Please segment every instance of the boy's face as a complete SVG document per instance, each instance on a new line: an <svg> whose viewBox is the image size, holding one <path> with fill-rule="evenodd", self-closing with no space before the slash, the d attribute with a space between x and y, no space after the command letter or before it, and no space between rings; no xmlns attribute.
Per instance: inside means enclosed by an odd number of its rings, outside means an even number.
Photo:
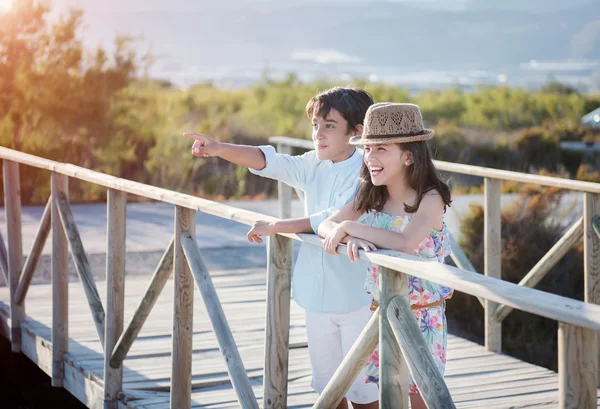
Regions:
<svg viewBox="0 0 600 409"><path fill-rule="evenodd" d="M354 147L348 144L349 138L359 131L347 133L348 123L337 110L331 109L325 118L313 114L312 121L313 128L312 137L315 147L316 155L319 160L330 160L334 162L339 162L347 159L354 153Z"/></svg>

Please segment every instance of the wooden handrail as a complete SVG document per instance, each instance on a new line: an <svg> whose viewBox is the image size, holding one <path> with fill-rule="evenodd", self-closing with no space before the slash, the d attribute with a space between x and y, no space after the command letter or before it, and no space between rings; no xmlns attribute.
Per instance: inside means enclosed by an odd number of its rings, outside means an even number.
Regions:
<svg viewBox="0 0 600 409"><path fill-rule="evenodd" d="M172 405L189 407L191 388L191 342L193 297L191 267L204 299L216 334L224 354L234 350L232 362L227 361L230 375L242 406L255 408L256 402L251 388L236 347L217 299L211 295L210 278L201 258L193 236L195 229L194 210L250 225L259 220L278 220L271 217L203 199L107 175L72 165L56 162L0 147L0 156L13 172L12 179L18 178L17 162L52 171L53 190L52 209L53 243L53 299L57 307L53 317L57 327L53 326L53 385L59 386L62 381L61 367L67 347L66 285L65 240L61 239L58 227L62 221L75 255L85 256L76 230L69 209L66 189L67 176L104 186L116 192L133 194L176 205L174 255L173 266L175 277L172 385L171 389ZM593 231L593 218L598 212L600 185L557 178L551 178L441 162L436 162L439 169L485 177L487 199L493 210L487 209L488 235L485 246L492 245L496 254L499 247L499 179L559 187L586 192L584 223L587 250L586 267L591 273L586 276L587 283L586 303L501 281L497 254L488 260L488 265L495 265L492 278L451 266L427 262L417 257L393 251L359 252L360 257L382 266L383 275L381 304L384 311L393 307L394 295L403 294L407 274L456 289L486 300L487 320L495 310L490 306L503 305L559 321L564 330L558 337L570 345L563 346L561 362L579 361L587 365L590 361L570 344L597 355L595 331L600 331L600 306L594 304L600 254L597 235ZM381 402L383 408L406 405L407 391L401 382L407 369L395 341L394 326L384 315L380 315L381 354ZM592 390L581 375L566 386L561 386L561 394L568 396L581 387L588 393ZM313 235L282 234L281 236L317 246L323 246L323 240ZM108 401L113 402L120 380L116 379L105 391ZM498 325L485 337L495 342L490 348L500 348ZM118 327L120 306L116 305L110 322ZM15 303L15 289L11 283L11 310L19 311ZM105 364L110 374L108 363L114 356L109 348L105 353ZM76 267L92 277L83 259ZM561 377L572 376L572 370L562 368ZM281 348L286 348L285 337L276 337ZM9 278L13 278L15 271L9 259ZM111 337L113 345L120 329L116 328ZM596 373L595 367L589 366L589 373ZM54 283L54 275L60 275L59 282ZM345 252L345 246L340 246L337 252ZM9 233L9 246L14 241ZM95 301L96 297L88 297L89 302ZM94 289L83 284L86 291ZM280 314L279 319L285 319L285 314ZM12 191L10 198L18 196Z"/></svg>
<svg viewBox="0 0 600 409"><path fill-rule="evenodd" d="M395 251L383 250L368 253L361 250L360 257L382 266L456 289L456 290L548 318L600 331L600 306L594 305L528 288L460 269L452 266L426 262L416 257ZM63 164L5 148L0 147L0 157L45 169L56 169L56 172L66 174L76 178L129 193L217 216L251 226L258 220L275 221L280 219L228 205L136 182L107 175L72 165ZM313 234L280 234L293 239L317 246L323 246L323 240Z"/></svg>
<svg viewBox="0 0 600 409"><path fill-rule="evenodd" d="M443 161L435 160L434 163L439 170L479 177L534 184L543 186L560 188L568 190L593 193L600 193L600 184L555 177L537 175L470 165L461 164ZM269 138L269 143L278 144L312 150L315 147L312 141L279 136Z"/></svg>

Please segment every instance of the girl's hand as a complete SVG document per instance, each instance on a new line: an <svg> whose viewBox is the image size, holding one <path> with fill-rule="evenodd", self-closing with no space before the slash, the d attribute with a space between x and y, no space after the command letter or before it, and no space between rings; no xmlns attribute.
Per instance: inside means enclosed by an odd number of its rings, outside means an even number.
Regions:
<svg viewBox="0 0 600 409"><path fill-rule="evenodd" d="M341 242L347 235L347 234L344 228L346 226L342 223L338 223L332 230L329 235L325 238L324 245L324 250L328 253L334 255L338 255L336 250L338 246Z"/></svg>
<svg viewBox="0 0 600 409"><path fill-rule="evenodd" d="M365 240L359 239L353 237L348 239L347 246L348 256L351 262L359 260L359 250L362 249L367 252L372 251L376 251L377 249L373 244Z"/></svg>
<svg viewBox="0 0 600 409"><path fill-rule="evenodd" d="M205 135L196 133L184 133L184 137L189 139L193 139L194 141L192 148L192 155L199 157L211 157L219 155L219 149L221 146L221 144Z"/></svg>
<svg viewBox="0 0 600 409"><path fill-rule="evenodd" d="M272 236L277 233L276 228L274 223L259 220L255 222L253 226L247 234L247 239L248 237L249 242L262 243L263 241L262 236Z"/></svg>

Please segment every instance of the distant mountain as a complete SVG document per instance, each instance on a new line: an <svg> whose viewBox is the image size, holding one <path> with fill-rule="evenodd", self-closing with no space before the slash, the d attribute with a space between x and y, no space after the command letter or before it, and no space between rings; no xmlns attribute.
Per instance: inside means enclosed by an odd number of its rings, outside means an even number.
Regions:
<svg viewBox="0 0 600 409"><path fill-rule="evenodd" d="M167 70L203 71L241 66L258 70L266 66L285 67L301 67L311 62L304 51L333 50L344 58L313 60L317 67L351 71L359 66L366 71L372 66L406 69L459 69L504 70L532 60L547 61L562 61L572 59L600 60L600 1L568 0L504 0L500 2L485 0L468 0L463 10L436 9L434 0L427 2L428 7L418 7L414 1L349 1L342 3L336 1L300 2L292 0L248 2L244 0L200 1L176 0L131 0L126 2L113 0L60 0L60 7L75 4L86 11L86 38L90 43L109 42L117 34L142 34L154 53L165 57L160 66Z"/></svg>

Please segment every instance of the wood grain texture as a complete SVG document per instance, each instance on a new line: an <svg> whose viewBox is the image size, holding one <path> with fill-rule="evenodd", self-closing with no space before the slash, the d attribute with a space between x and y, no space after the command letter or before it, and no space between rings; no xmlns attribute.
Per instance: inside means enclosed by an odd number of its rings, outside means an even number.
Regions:
<svg viewBox="0 0 600 409"><path fill-rule="evenodd" d="M596 194L586 193L584 196L584 288L584 298L585 302L600 305L600 238L594 226L594 222L600 215L600 196ZM598 371L598 380L597 385L600 386L600 368ZM600 367L600 353L598 356L598 367ZM600 331L597 342L600 343Z"/></svg>
<svg viewBox="0 0 600 409"><path fill-rule="evenodd" d="M501 279L501 252L502 248L501 237L501 199L500 180L485 178L484 183L485 192L484 215L484 272L487 277ZM490 300L486 300L484 309L485 311L485 327L484 331L485 347L490 351L501 352L502 348L502 322L496 319L496 311L499 304Z"/></svg>
<svg viewBox="0 0 600 409"><path fill-rule="evenodd" d="M267 298L265 349L265 371L263 383L263 401L265 409L285 409L287 405L290 311L292 263L292 241L288 238L277 235L267 238Z"/></svg>
<svg viewBox="0 0 600 409"><path fill-rule="evenodd" d="M114 368L109 365L113 349L122 333L124 324L125 270L126 244L126 193L109 189L107 199L107 251L106 274L106 308L104 350L104 409L118 409L117 396L122 389L123 377L123 367Z"/></svg>
<svg viewBox="0 0 600 409"><path fill-rule="evenodd" d="M558 338L559 370L559 408L564 409L595 409L597 405L597 386L598 356L597 333L591 330L559 322Z"/></svg>
<svg viewBox="0 0 600 409"><path fill-rule="evenodd" d="M44 247L50 231L51 223L51 199L49 199L42 215L39 227L34 239L33 244L23 268L23 273L20 280L15 294L16 302L19 306L23 304L25 297Z"/></svg>
<svg viewBox="0 0 600 409"><path fill-rule="evenodd" d="M464 270L476 272L474 267L456 240L453 235L449 235L452 250L451 257L454 262L456 266ZM477 297L481 305L485 308L485 301L482 297Z"/></svg>
<svg viewBox="0 0 600 409"><path fill-rule="evenodd" d="M69 324L68 309L68 245L66 236L59 216L58 201L61 193L68 195L68 178L63 175L53 172L51 176L51 196L52 256L51 274L52 278L52 341L52 386L59 387L64 385L64 356L68 351Z"/></svg>
<svg viewBox="0 0 600 409"><path fill-rule="evenodd" d="M184 232L194 235L196 223L195 211L177 206L175 210L175 231L173 271L174 283L174 297L173 320L172 347L171 389L170 400L170 409L189 409L191 405L191 388L193 319L194 298L193 278L184 254L181 239Z"/></svg>
<svg viewBox="0 0 600 409"><path fill-rule="evenodd" d="M182 232L181 241L185 255L194 277L197 286L200 292L208 314L210 318L210 322L217 339L221 353L226 362L228 374L238 399L240 406L244 409L258 409L258 404L232 333L213 283L205 263L202 258L196 242L189 232Z"/></svg>
<svg viewBox="0 0 600 409"><path fill-rule="evenodd" d="M383 313L387 310L391 299L396 296L408 297L408 279L407 275L382 267L380 278L380 291L379 310L384 311L380 315L379 344L380 399L379 404L381 409L408 409L409 393L409 377L408 366L392 331L387 314Z"/></svg>
<svg viewBox="0 0 600 409"><path fill-rule="evenodd" d="M58 198L58 205L59 215L68 241L75 267L79 277L87 299L100 341L104 346L104 338L105 312L96 285L87 256L76 225L74 219L67 196L61 192Z"/></svg>
<svg viewBox="0 0 600 409"><path fill-rule="evenodd" d="M126 330L123 332L114 348L110 362L111 367L116 368L120 366L138 335L170 276L173 269L173 260L174 238L172 238L167 249L161 258L153 274L149 284L143 297L127 326Z"/></svg>
<svg viewBox="0 0 600 409"><path fill-rule="evenodd" d="M6 217L7 238L8 246L8 260L7 264L8 274L8 280L11 296L11 350L14 352L20 352L21 348L21 323L25 318L25 306L17 304L15 295L18 285L22 270L23 262L22 236L21 215L21 196L20 187L19 164L15 162L4 161L3 165L4 189L4 198Z"/></svg>

